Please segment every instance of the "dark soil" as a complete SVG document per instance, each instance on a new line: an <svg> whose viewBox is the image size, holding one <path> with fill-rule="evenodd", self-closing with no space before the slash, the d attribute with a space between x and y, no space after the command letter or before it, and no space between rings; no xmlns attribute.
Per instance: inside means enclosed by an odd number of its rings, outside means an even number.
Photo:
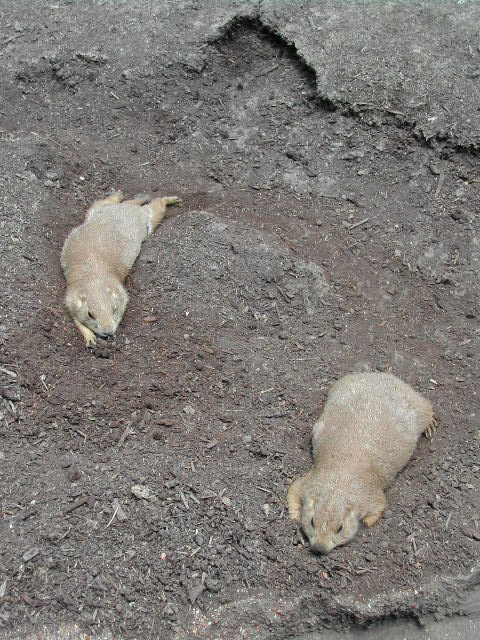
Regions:
<svg viewBox="0 0 480 640"><path fill-rule="evenodd" d="M91 633L110 628L117 638L277 638L383 615L439 611L475 565L479 549L478 310L471 250L480 202L478 160L456 149L424 146L391 115L339 113L317 102L313 77L289 48L251 24L239 24L205 48L205 64L164 66L155 58L129 72L95 53L71 51L60 57L24 61L13 83L5 84L1 120L4 142L1 158L13 176L8 193L15 193L1 214L2 243L0 459L2 520L0 538L0 625L8 630L76 621ZM284 511L287 485L311 465L310 432L332 382L345 373L369 368L395 372L433 401L439 426L432 444L423 437L410 464L388 493L389 508L379 524L325 558L312 555ZM88 351L61 306L65 288L58 260L64 239L92 201L118 187L128 194L180 195L184 200L146 243L127 284L132 299L115 337ZM29 145L16 145L18 132L32 132Z"/></svg>

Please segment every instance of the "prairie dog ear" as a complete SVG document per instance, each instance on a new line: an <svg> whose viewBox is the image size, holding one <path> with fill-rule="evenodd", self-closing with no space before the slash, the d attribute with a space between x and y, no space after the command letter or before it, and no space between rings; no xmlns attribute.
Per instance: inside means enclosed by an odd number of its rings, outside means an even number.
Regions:
<svg viewBox="0 0 480 640"><path fill-rule="evenodd" d="M111 299L117 300L119 296L116 290L112 289L111 287L107 287L106 290L108 294L113 298Z"/></svg>
<svg viewBox="0 0 480 640"><path fill-rule="evenodd" d="M65 302L66 306L75 309L79 310L82 306L85 301L85 295L81 294L78 294L74 292L68 292L66 298Z"/></svg>

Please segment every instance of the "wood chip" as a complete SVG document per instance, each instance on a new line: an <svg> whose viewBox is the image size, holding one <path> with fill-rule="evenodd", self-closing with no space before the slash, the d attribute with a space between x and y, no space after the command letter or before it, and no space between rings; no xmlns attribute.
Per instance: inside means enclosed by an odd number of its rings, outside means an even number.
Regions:
<svg viewBox="0 0 480 640"><path fill-rule="evenodd" d="M83 497L78 499L64 510L64 515L65 515L88 503L89 499L89 498L85 496Z"/></svg>
<svg viewBox="0 0 480 640"><path fill-rule="evenodd" d="M437 187L435 194L435 198L437 199L440 195L443 185L445 178L445 173L442 171L440 174Z"/></svg>
<svg viewBox="0 0 480 640"><path fill-rule="evenodd" d="M189 506L185 496L182 490L180 488L179 493L180 497L184 505L187 510L189 509Z"/></svg>
<svg viewBox="0 0 480 640"><path fill-rule="evenodd" d="M369 217L367 217L356 223L352 224L349 226L349 230L352 230L364 224L369 221Z"/></svg>
<svg viewBox="0 0 480 640"><path fill-rule="evenodd" d="M14 372L9 370L3 367L0 367L0 372L1 372L7 375L12 378L16 378L19 376Z"/></svg>
<svg viewBox="0 0 480 640"><path fill-rule="evenodd" d="M41 552L38 548L32 548L24 553L22 557L24 562L28 562L29 561L35 557Z"/></svg>
<svg viewBox="0 0 480 640"><path fill-rule="evenodd" d="M127 437L133 432L130 427L131 426L127 426L119 440L117 444L117 447L120 448L123 444Z"/></svg>

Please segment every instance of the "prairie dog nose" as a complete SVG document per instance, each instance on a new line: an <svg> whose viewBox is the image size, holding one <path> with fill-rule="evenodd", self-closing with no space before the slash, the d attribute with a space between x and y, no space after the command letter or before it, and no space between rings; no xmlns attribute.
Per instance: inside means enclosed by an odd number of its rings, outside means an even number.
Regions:
<svg viewBox="0 0 480 640"><path fill-rule="evenodd" d="M104 328L101 333L102 336L104 337L108 337L112 336L115 332L115 327L113 326L105 328Z"/></svg>
<svg viewBox="0 0 480 640"><path fill-rule="evenodd" d="M315 542L311 544L311 550L316 553L319 554L324 555L328 555L334 546L330 544L324 544L319 542Z"/></svg>

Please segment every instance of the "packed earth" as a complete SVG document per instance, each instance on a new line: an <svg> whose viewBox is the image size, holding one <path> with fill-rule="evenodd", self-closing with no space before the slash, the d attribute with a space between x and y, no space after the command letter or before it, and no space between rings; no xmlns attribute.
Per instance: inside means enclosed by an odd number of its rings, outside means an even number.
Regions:
<svg viewBox="0 0 480 640"><path fill-rule="evenodd" d="M145 52L130 69L102 50L101 42L71 36L61 54L16 55L12 73L0 78L1 189L5 196L0 212L2 277L0 307L0 629L8 631L76 624L88 634L111 633L113 638L276 638L390 617L444 613L474 579L479 548L478 289L479 247L475 237L480 201L480 176L476 154L441 136L426 141L397 112L372 110L368 104L342 107L318 97L315 73L287 42L254 18L233 19L204 43L201 59L167 63ZM332 383L347 372L366 370L392 371L431 400L439 423L432 442L422 437L410 463L387 493L388 507L378 524L326 557L312 554L300 530L286 517L285 498L289 484L311 466L310 434ZM177 195L183 199L147 241L126 283L131 302L115 336L88 350L63 307L65 286L58 259L64 240L92 202L118 188L126 194ZM20 38L41 28L29 16L6 32ZM2 45L14 57L16 39Z"/></svg>

